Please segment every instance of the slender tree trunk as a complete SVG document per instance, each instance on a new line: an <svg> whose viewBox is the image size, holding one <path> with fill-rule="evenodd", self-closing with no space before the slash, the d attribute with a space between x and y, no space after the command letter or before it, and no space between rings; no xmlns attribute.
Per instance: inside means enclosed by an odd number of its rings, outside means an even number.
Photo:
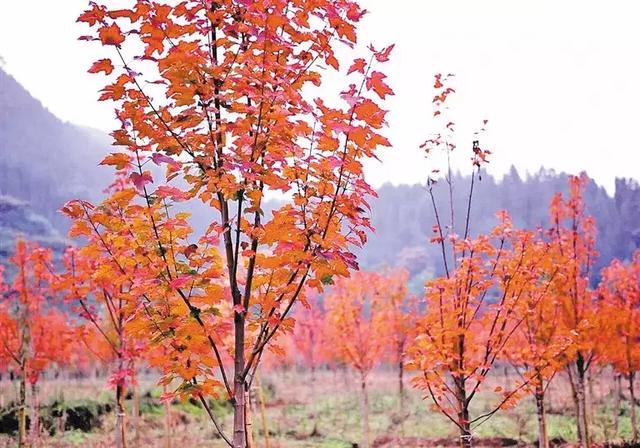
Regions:
<svg viewBox="0 0 640 448"><path fill-rule="evenodd" d="M310 386L311 394L311 402L313 410L313 427L309 437L313 437L319 435L318 426L318 400L316 399L317 391L317 387L316 366L314 361L311 367L311 388Z"/></svg>
<svg viewBox="0 0 640 448"><path fill-rule="evenodd" d="M364 373L361 373L361 385L362 399L361 404L362 420L363 440L362 444L364 448L369 448L370 444L370 438L369 415L369 401L367 385L366 376Z"/></svg>
<svg viewBox="0 0 640 448"><path fill-rule="evenodd" d="M116 438L116 448L126 448L126 436L125 417L126 415L124 402L125 394L125 390L123 385L119 382L116 387L116 432L115 436Z"/></svg>
<svg viewBox="0 0 640 448"><path fill-rule="evenodd" d="M27 447L27 426L26 403L26 360L23 358L21 365L21 371L19 387L19 398L18 421L18 447Z"/></svg>
<svg viewBox="0 0 640 448"><path fill-rule="evenodd" d="M632 435L633 439L632 439L634 443L638 441L638 432L636 412L636 402L634 386L634 382L635 372L632 372L628 375L629 385L630 401L631 417Z"/></svg>
<svg viewBox="0 0 640 448"><path fill-rule="evenodd" d="M460 448L472 448L472 437L470 427L470 422L465 383L463 379L454 379L459 409L458 414L458 421L460 432Z"/></svg>
<svg viewBox="0 0 640 448"><path fill-rule="evenodd" d="M617 437L619 430L619 417L621 413L622 378L620 374L614 372L614 380L615 384L614 389L615 393L614 400L614 428L615 434Z"/></svg>
<svg viewBox="0 0 640 448"><path fill-rule="evenodd" d="M246 409L246 405L245 398L246 394L245 387L245 382L242 375L245 367L244 344L244 336L245 332L244 323L244 317L241 313L235 312L234 321L235 336L234 343L234 397L234 423L233 448L247 448L246 421L245 423Z"/></svg>
<svg viewBox="0 0 640 448"><path fill-rule="evenodd" d="M547 431L546 420L546 413L544 401L544 387L541 378L536 385L535 396L536 405L537 409L538 431L538 448L549 448L549 443Z"/></svg>
<svg viewBox="0 0 640 448"><path fill-rule="evenodd" d="M127 448L126 431L126 410L124 401L125 399L125 387L123 378L119 378L116 387L116 404L115 408L116 414L116 432L115 436L116 440L116 448ZM123 326L124 322L122 297L119 297L118 310L118 319L117 330L119 346L117 356L118 354L118 372L122 373L124 369L124 328Z"/></svg>
<svg viewBox="0 0 640 448"><path fill-rule="evenodd" d="M472 448L472 437L470 429L470 422L465 378L463 373L453 375L456 396L458 403L458 423L460 431L460 444L461 448ZM458 337L457 354L456 369L460 372L464 372L465 339L463 333ZM464 325L460 319L457 326L462 329Z"/></svg>
<svg viewBox="0 0 640 448"><path fill-rule="evenodd" d="M169 400L165 400L165 417L164 421L165 439L165 448L172 448L172 422L171 405ZM166 393L168 389L167 386L164 386L164 392Z"/></svg>
<svg viewBox="0 0 640 448"><path fill-rule="evenodd" d="M399 409L400 413L403 413L404 407L404 382L403 378L404 368L404 359L402 355L403 354L399 354L398 367L398 387L399 405Z"/></svg>
<svg viewBox="0 0 640 448"><path fill-rule="evenodd" d="M31 390L30 405L31 409L30 426L29 430L30 434L31 442L34 443L38 440L39 436L39 409L37 383L31 383Z"/></svg>
<svg viewBox="0 0 640 448"><path fill-rule="evenodd" d="M19 311L21 332L21 342L18 359L20 360L20 374L19 397L18 424L18 446L23 447L27 446L27 417L26 402L27 362L31 355L31 330L29 326L30 320L29 308L27 304L25 271L21 270L21 276L25 295Z"/></svg>
<svg viewBox="0 0 640 448"><path fill-rule="evenodd" d="M245 395L245 414L246 436L247 441L246 446L248 448L255 448L253 429L253 413L250 391L247 391Z"/></svg>
<svg viewBox="0 0 640 448"><path fill-rule="evenodd" d="M576 412L577 431L580 445L585 448L590 448L590 443L586 405L585 382L586 371L584 358L581 352L578 352L576 363L576 379L575 390Z"/></svg>
<svg viewBox="0 0 640 448"><path fill-rule="evenodd" d="M134 366L134 376L132 379L132 403L131 416L132 424L134 432L134 442L135 446L139 446L139 429L140 407L139 385L137 383L137 375Z"/></svg>
<svg viewBox="0 0 640 448"><path fill-rule="evenodd" d="M585 396L585 403L587 423L587 429L594 420L594 403L596 398L595 393L593 382L593 369L586 372L586 376L587 388L588 392Z"/></svg>

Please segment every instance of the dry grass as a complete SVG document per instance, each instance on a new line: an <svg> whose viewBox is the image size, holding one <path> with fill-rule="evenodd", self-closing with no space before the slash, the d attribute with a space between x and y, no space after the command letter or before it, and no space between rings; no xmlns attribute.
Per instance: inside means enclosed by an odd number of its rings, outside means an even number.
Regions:
<svg viewBox="0 0 640 448"><path fill-rule="evenodd" d="M350 372L343 370L317 372L313 382L310 373L291 370L281 370L262 374L262 404L257 389L253 395L253 429L256 447L283 448L323 447L334 448L357 446L362 437L360 411L359 386ZM396 374L382 368L370 377L372 445L377 448L432 446L455 446L456 436L454 427L408 386L403 408L399 408ZM138 421L128 419L129 447L169 447L173 448L200 447L222 448L226 446L216 435L211 424L199 406L187 402L171 404L168 418L164 406L158 401L159 392L150 376L141 380L139 390L142 397L140 403L142 414ZM535 411L530 399L525 399L515 408L498 414L475 431L476 446L501 446L508 441L524 446L536 441ZM109 403L114 393L106 387L104 379L60 379L43 381L40 387L40 400L43 404L58 401L69 405L87 403ZM627 415L620 416L618 435L613 432L613 397L609 372L603 372L592 385L594 408L592 427L596 439L603 442L628 438L630 434L629 421ZM570 442L575 440L570 388L566 380L559 376L550 387L548 404L550 437ZM100 418L101 426L89 432L71 431L59 432L52 436L42 434L35 446L48 447L114 447L112 435L114 420L110 413ZM479 396L474 406L475 415L489 411L499 398L490 392ZM231 433L231 409L217 402L214 410L226 432ZM500 369L488 381L488 390L509 384L515 379ZM5 380L0 385L0 399L7 403L15 394L15 385ZM15 442L10 436L0 435L0 447L15 446ZM131 409L133 400L126 402Z"/></svg>

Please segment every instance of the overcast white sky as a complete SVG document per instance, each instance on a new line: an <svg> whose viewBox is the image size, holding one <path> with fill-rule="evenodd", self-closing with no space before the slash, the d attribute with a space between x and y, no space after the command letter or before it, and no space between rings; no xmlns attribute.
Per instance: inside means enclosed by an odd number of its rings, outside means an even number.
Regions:
<svg viewBox="0 0 640 448"><path fill-rule="evenodd" d="M490 171L499 175L513 163L521 171L535 172L541 165L574 173L585 170L611 191L615 177L639 177L640 85L640 1L613 1L417 0L360 0L370 12L362 24L360 35L362 43L397 44L391 61L385 69L396 95L389 103L389 135L395 147L383 157L384 164L369 164L368 175L373 184L424 182L427 166L417 147L433 128L431 117L432 77L435 72L455 73L458 94L454 112L461 131L459 145L466 148L472 135L464 130L475 129L484 117L490 120L485 145L494 151ZM111 106L96 101L102 80L85 72L92 62L103 55L99 46L75 40L87 30L74 22L87 0L40 0L18 1L2 0L0 11L0 54L6 63L4 67L54 114L66 121L109 131L113 123Z"/></svg>

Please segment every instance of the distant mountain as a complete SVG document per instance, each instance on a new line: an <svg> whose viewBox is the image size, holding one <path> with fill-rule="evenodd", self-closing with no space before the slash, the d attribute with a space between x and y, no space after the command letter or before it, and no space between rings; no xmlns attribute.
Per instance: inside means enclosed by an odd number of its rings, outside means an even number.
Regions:
<svg viewBox="0 0 640 448"><path fill-rule="evenodd" d="M416 286L422 284L422 280L435 274L441 274L439 247L429 242L435 220L433 209L427 190L422 186L396 186L386 185L378 190L379 197L372 201L372 223L376 230L359 256L360 265L371 270L387 265L403 265L411 272ZM548 225L548 206L554 193L567 191L567 175L544 169L524 180L513 167L510 172L499 182L491 176L483 174L480 182L476 181L471 211L471 233L475 234L489 231L496 223L495 212L505 209L509 212L515 225L521 228L534 228ZM584 194L587 212L595 217L597 224L597 247L599 256L595 263L594 282L601 268L609 263L612 258L627 259L640 245L640 188L635 181L617 179L613 198L591 179ZM456 175L453 180L454 190L453 199L455 208L454 223L458 234L463 233L464 220L470 177ZM443 181L435 186L435 196L441 212L448 209L448 197L447 184ZM445 224L449 223L448 214L445 219Z"/></svg>
<svg viewBox="0 0 640 448"><path fill-rule="evenodd" d="M109 170L99 168L98 164L109 145L108 136L64 122L45 109L41 103L30 95L15 79L0 69L0 194L28 202L34 210L52 223L55 228L64 232L68 225L67 220L58 211L65 202L72 198L95 199L108 183Z"/></svg>
<svg viewBox="0 0 640 448"><path fill-rule="evenodd" d="M62 254L65 248L69 245L69 241L45 218L34 211L27 202L18 200L12 197L0 195L0 263L7 260L13 252L16 240L20 238L30 241L37 242L39 245L51 248L55 255L58 259Z"/></svg>
<svg viewBox="0 0 640 448"><path fill-rule="evenodd" d="M63 122L48 111L10 76L0 70L0 196L0 248L0 260L6 253L18 233L59 249L66 243L64 236L69 223L58 211L67 200L74 198L99 200L101 192L110 181L111 170L99 168L98 163L111 143L106 135ZM406 266L412 272L412 286L419 290L424 279L440 273L438 248L429 242L435 220L427 191L421 186L385 186L379 189L379 198L372 201L372 221L376 231L359 255L360 266L369 269L398 265ZM532 228L546 224L549 202L553 193L567 190L567 175L546 170L524 179L513 169L500 181L484 174L476 186L472 210L471 232L487 232L496 223L495 214L500 209L508 209L516 226ZM640 189L636 182L618 179L613 198L591 180L584 197L589 211L597 220L599 257L596 263L596 273L614 257L627 258L640 244ZM456 229L460 233L470 178L458 175L454 178L454 196ZM194 215L194 226L198 231L207 227L210 211L204 206L195 206L190 210ZM448 200L445 183L436 185L436 195L442 208ZM278 205L266 204L267 210Z"/></svg>

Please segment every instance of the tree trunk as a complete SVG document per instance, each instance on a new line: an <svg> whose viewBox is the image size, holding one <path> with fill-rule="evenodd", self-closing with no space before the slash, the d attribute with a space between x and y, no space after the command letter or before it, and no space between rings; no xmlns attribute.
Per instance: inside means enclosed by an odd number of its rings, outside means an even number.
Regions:
<svg viewBox="0 0 640 448"><path fill-rule="evenodd" d="M399 410L402 415L404 408L404 380L403 382L404 360L402 354L400 354L398 364L398 384L399 406Z"/></svg>
<svg viewBox="0 0 640 448"><path fill-rule="evenodd" d="M619 430L619 419L621 412L622 379L620 374L614 372L614 380L615 384L614 388L615 392L614 401L614 428L615 434L617 437Z"/></svg>
<svg viewBox="0 0 640 448"><path fill-rule="evenodd" d="M124 386L119 382L116 387L116 429L115 427L116 448L126 448L127 444L126 445L125 408L124 402L125 394Z"/></svg>
<svg viewBox="0 0 640 448"><path fill-rule="evenodd" d="M235 312L234 321L234 388L233 392L234 418L233 448L247 448L246 424L245 420L246 414L245 406L246 408L245 395L246 397L245 382L243 376L243 372L245 368L244 343L244 336L245 332L244 323L244 317L241 313Z"/></svg>
<svg viewBox="0 0 640 448"><path fill-rule="evenodd" d="M366 376L363 372L361 375L361 385L362 399L361 403L362 421L363 440L362 444L363 448L369 448L370 440L369 415L369 403L367 385L366 380Z"/></svg>
<svg viewBox="0 0 640 448"><path fill-rule="evenodd" d="M253 411L251 398L250 391L247 391L245 397L245 420L246 428L247 448L255 448L254 436L253 429Z"/></svg>
<svg viewBox="0 0 640 448"><path fill-rule="evenodd" d="M470 429L470 425L468 421L468 409L465 412L467 416L465 421L462 425L460 429L460 446L463 448L472 448L472 437Z"/></svg>
<svg viewBox="0 0 640 448"><path fill-rule="evenodd" d="M172 422L171 405L169 400L165 400L165 419L164 423L165 437L165 448L172 448ZM167 386L164 386L164 392L166 393L168 389Z"/></svg>
<svg viewBox="0 0 640 448"><path fill-rule="evenodd" d="M5 406L5 403L4 388L2 384L5 377L0 372L0 407L2 410Z"/></svg>
<svg viewBox="0 0 640 448"><path fill-rule="evenodd" d="M32 445L38 440L39 436L39 409L38 396L37 383L31 383L31 389L30 406L31 410L30 425L29 431Z"/></svg>
<svg viewBox="0 0 640 448"><path fill-rule="evenodd" d="M633 438L632 440L634 443L638 441L638 433L636 411L636 402L634 386L634 382L635 372L632 372L628 375L629 383L630 402L631 416L632 436Z"/></svg>
<svg viewBox="0 0 640 448"><path fill-rule="evenodd" d="M135 446L139 446L139 429L140 407L140 403L139 388L136 382L137 380L134 376L132 383L132 397L131 418L131 422L133 427L134 435L134 442Z"/></svg>
<svg viewBox="0 0 640 448"><path fill-rule="evenodd" d="M463 382L457 380L456 383L459 406L458 418L460 433L460 448L472 448L472 438L470 426L470 421L467 401L466 398L466 390Z"/></svg>
<svg viewBox="0 0 640 448"><path fill-rule="evenodd" d="M537 409L538 431L538 448L549 448L549 444L547 431L546 420L546 413L544 401L544 389L541 378L536 385L535 396L536 405Z"/></svg>
<svg viewBox="0 0 640 448"><path fill-rule="evenodd" d="M587 424L587 429L594 420L594 412L595 392L593 382L593 370L589 370L586 375L587 388L588 392L585 396L585 404Z"/></svg>
<svg viewBox="0 0 640 448"><path fill-rule="evenodd" d="M21 371L19 387L19 398L18 421L18 447L23 447L27 446L27 437L26 404L26 360L23 358L21 365Z"/></svg>
<svg viewBox="0 0 640 448"><path fill-rule="evenodd" d="M314 437L319 435L318 424L318 400L316 399L317 391L316 384L317 380L316 373L316 367L315 363L312 363L311 370L311 386L310 384L311 397L310 401L312 405L313 413L313 427L309 437Z"/></svg>
<svg viewBox="0 0 640 448"><path fill-rule="evenodd" d="M577 371L575 389L576 413L576 420L578 437L580 446L586 448L590 448L590 444L587 415L585 389L585 375L586 371L583 354L579 351L575 362Z"/></svg>

